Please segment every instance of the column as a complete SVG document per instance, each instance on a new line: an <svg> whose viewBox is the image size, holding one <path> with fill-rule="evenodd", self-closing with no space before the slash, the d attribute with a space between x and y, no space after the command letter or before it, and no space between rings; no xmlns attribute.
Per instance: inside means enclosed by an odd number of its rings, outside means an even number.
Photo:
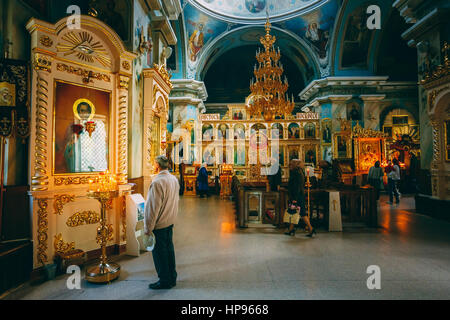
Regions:
<svg viewBox="0 0 450 320"><path fill-rule="evenodd" d="M364 129L380 130L381 123L380 122L380 112L381 108L380 106L381 102L385 99L386 95L361 95L360 97L364 102Z"/></svg>

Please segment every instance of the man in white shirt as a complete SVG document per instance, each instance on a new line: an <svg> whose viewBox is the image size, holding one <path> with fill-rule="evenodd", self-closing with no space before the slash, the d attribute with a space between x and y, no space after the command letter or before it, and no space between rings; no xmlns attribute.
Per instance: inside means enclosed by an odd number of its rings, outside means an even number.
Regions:
<svg viewBox="0 0 450 320"><path fill-rule="evenodd" d="M168 172L169 162L166 156L160 156L156 158L156 163L158 174L154 177L150 186L145 207L145 231L147 235L154 233L156 243L152 253L155 266L159 279L159 281L149 285L149 288L154 290L163 289L169 289L175 286L177 277L174 248L172 239L173 235L173 227L178 213L179 193L180 186L177 178Z"/></svg>
<svg viewBox="0 0 450 320"><path fill-rule="evenodd" d="M393 161L393 166L392 170L388 173L388 179L389 199L390 199L388 203L393 204L393 198L395 195L396 202L398 205L400 197L400 194L398 190L398 184L400 180L400 171L399 162L395 157Z"/></svg>

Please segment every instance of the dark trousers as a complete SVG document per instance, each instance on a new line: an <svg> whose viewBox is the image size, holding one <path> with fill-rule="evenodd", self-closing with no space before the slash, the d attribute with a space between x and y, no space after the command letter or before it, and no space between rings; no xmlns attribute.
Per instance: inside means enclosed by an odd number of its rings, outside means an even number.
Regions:
<svg viewBox="0 0 450 320"><path fill-rule="evenodd" d="M175 284L176 282L177 276L175 258L175 253L173 243L173 225L170 227L153 231L155 237L156 243L154 248L152 252L155 266L159 279L162 284Z"/></svg>
<svg viewBox="0 0 450 320"><path fill-rule="evenodd" d="M399 196L400 196L397 185L397 181L389 178L388 181L388 186L389 196L390 202L393 202L393 197L395 196L397 204L399 201Z"/></svg>

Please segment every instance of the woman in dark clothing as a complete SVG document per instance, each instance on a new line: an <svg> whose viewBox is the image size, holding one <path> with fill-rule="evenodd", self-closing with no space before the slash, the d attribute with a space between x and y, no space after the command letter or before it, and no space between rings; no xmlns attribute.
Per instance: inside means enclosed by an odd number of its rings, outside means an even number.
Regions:
<svg viewBox="0 0 450 320"><path fill-rule="evenodd" d="M290 175L288 185L289 199L291 203L296 203L296 207L300 207L300 215L303 221L304 221L310 232L307 236L312 237L316 232L310 223L310 221L306 211L305 197L304 193L305 177L303 170L303 163L299 160L295 159L291 161L290 168ZM289 235L295 235L294 223L290 223L289 230L284 234Z"/></svg>
<svg viewBox="0 0 450 320"><path fill-rule="evenodd" d="M270 188L272 192L277 192L282 182L282 171L278 161L276 161L271 165L278 170L276 172L274 175L269 175L268 177Z"/></svg>
<svg viewBox="0 0 450 320"><path fill-rule="evenodd" d="M197 179L199 192L201 198L203 198L205 195L208 196L209 187L208 184L208 173L206 168L208 164L204 163L199 171L199 174Z"/></svg>

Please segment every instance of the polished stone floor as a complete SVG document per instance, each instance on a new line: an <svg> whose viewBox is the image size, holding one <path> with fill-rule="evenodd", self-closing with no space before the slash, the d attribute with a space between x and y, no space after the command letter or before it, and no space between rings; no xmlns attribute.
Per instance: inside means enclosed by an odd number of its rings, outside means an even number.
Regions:
<svg viewBox="0 0 450 320"><path fill-rule="evenodd" d="M319 232L316 238L310 239L301 234L291 237L283 235L282 231L271 228L252 228L241 230L235 228L232 203L215 198L205 199L183 198L180 203L179 219L174 232L179 280L176 288L157 292L148 289L148 284L157 280L150 252L138 258L124 256L117 259L122 267L122 274L118 280L108 285L94 285L83 280L81 290L68 290L66 286L67 274L37 286L26 285L8 295L7 299L219 299L450 299L450 224L414 213L414 198L404 198L399 206L391 206L386 203L386 198L382 197L380 206L379 229L347 228L341 233ZM367 289L367 268L370 264L381 267L381 290L371 290Z"/></svg>

